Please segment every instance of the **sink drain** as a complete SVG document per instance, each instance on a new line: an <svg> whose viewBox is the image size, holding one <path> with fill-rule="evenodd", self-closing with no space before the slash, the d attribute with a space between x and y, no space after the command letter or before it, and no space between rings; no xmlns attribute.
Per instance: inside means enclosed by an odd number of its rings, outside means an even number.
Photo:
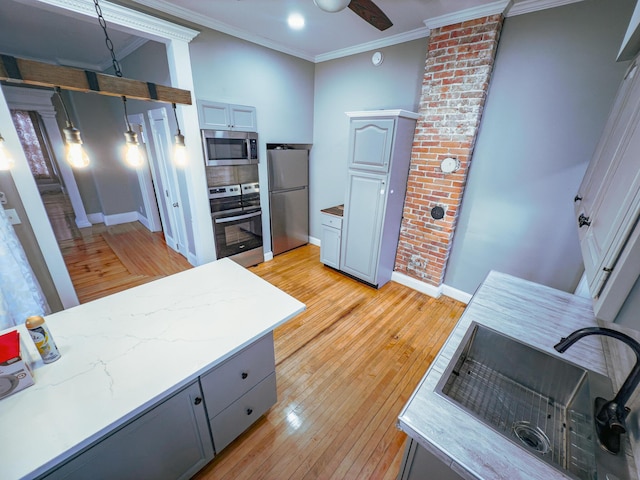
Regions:
<svg viewBox="0 0 640 480"><path fill-rule="evenodd" d="M516 437L525 445L529 448L541 454L547 454L550 450L550 441L546 434L538 427L531 425L528 421L515 422L513 426L513 431Z"/></svg>

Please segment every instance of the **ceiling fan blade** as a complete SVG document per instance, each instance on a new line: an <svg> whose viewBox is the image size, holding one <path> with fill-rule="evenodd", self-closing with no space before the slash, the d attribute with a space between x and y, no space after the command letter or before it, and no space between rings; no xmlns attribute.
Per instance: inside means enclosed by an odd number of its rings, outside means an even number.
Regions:
<svg viewBox="0 0 640 480"><path fill-rule="evenodd" d="M354 12L370 24L381 31L383 31L392 26L393 24L380 8L371 0L351 0L348 7Z"/></svg>

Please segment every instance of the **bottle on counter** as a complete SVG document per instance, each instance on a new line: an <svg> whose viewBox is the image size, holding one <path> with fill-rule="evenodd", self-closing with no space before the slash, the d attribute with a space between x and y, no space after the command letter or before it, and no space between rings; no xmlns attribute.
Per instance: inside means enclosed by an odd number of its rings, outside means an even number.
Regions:
<svg viewBox="0 0 640 480"><path fill-rule="evenodd" d="M61 355L42 316L30 316L25 320L25 325L31 337L34 342L39 353L45 363L51 363L59 359Z"/></svg>

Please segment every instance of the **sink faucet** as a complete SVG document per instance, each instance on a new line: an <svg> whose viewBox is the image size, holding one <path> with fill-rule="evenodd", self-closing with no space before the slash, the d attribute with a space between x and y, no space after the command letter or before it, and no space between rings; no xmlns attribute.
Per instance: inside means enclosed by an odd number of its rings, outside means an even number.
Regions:
<svg viewBox="0 0 640 480"><path fill-rule="evenodd" d="M600 443L609 452L616 454L620 452L620 435L626 432L625 420L630 410L626 405L635 389L640 382L640 343L626 334L611 329L598 327L590 327L575 331L554 346L559 353L563 353L578 340L589 335L599 335L608 336L622 341L632 349L636 356L636 362L617 394L612 400L607 400L600 397L596 398L594 408L596 429Z"/></svg>

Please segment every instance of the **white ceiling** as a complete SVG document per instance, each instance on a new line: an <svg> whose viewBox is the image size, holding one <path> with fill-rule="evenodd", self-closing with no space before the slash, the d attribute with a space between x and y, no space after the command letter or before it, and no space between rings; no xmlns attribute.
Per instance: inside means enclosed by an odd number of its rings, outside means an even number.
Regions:
<svg viewBox="0 0 640 480"><path fill-rule="evenodd" d="M428 35L428 27L434 27L503 10L508 0L374 0L395 25L383 32L377 30L348 9L335 13L324 13L310 0L117 0L118 3L180 23L195 29L204 26L308 60L318 62L375 49ZM0 53L52 62L94 70L103 70L111 65L111 57L105 45L104 35L96 17L81 17L47 4L50 0L0 0ZM117 59L121 59L144 43L144 39L119 30L107 22L107 28L114 45ZM513 14L574 2L579 0L514 0L508 11ZM291 13L300 13L305 19L305 29L298 31L291 30L287 25L287 16ZM93 6L93 0L72 0L88 3Z"/></svg>

